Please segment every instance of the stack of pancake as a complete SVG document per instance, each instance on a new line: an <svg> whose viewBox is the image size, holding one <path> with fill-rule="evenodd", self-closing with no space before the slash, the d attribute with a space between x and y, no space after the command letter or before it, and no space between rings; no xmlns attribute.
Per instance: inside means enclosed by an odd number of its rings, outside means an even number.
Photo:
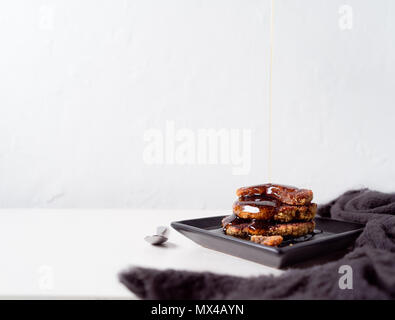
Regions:
<svg viewBox="0 0 395 320"><path fill-rule="evenodd" d="M258 243L274 246L278 245L283 241L283 237L290 238L300 237L313 232L315 227L314 219L317 209L317 205L311 202L313 198L313 192L310 190L287 186L271 184L265 184L241 188L236 191L238 199L233 206L233 215L226 217L222 220L222 226L226 234L239 237L247 238Z"/></svg>

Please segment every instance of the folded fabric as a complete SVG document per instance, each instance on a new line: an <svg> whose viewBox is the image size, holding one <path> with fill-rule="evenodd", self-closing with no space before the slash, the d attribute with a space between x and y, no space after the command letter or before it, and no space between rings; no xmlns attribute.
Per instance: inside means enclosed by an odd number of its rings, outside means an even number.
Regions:
<svg viewBox="0 0 395 320"><path fill-rule="evenodd" d="M349 191L324 206L319 207L318 214L327 217L366 224L364 230L356 241L351 251L338 261L331 262L305 269L291 269L276 277L270 276L262 276L246 278L205 272L200 273L196 272L169 270L159 270L135 267L120 273L119 279L127 288L141 298L146 299L395 299L395 193L389 194L364 189L360 190ZM339 285L339 268L344 265L350 266L352 270L352 289L342 289Z"/></svg>

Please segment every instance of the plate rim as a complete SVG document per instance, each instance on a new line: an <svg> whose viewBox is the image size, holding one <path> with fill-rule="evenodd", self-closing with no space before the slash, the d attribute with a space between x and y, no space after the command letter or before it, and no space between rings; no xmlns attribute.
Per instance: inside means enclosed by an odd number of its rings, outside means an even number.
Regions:
<svg viewBox="0 0 395 320"><path fill-rule="evenodd" d="M338 234L329 235L324 238L314 240L313 243L309 241L299 243L296 245L279 248L256 243L248 240L231 236L224 234L213 233L208 230L197 227L192 225L186 224L186 222L196 221L200 220L209 219L221 219L227 215L221 215L219 216L213 216L191 219L177 221L171 222L171 227L178 231L178 227L192 231L214 238L221 238L228 241L232 241L249 247L254 247L261 250L265 250L266 252L278 255L282 255L292 251L298 250L308 246L315 244L319 244L325 242L332 241L362 232L364 228L364 225L359 223L325 217L317 216L317 218L321 220L325 220L335 222L345 223L357 226L356 229L338 233Z"/></svg>

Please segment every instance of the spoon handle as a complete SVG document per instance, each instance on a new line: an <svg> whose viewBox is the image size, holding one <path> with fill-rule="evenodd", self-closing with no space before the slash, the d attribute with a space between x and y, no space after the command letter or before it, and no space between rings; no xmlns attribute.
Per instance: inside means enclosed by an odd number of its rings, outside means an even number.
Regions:
<svg viewBox="0 0 395 320"><path fill-rule="evenodd" d="M157 227L157 235L160 235L165 236L168 232L168 228L164 226L161 226Z"/></svg>

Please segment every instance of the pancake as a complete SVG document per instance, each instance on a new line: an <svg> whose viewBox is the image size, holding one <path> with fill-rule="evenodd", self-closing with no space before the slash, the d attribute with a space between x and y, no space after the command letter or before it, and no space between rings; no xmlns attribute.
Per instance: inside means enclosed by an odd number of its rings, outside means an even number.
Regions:
<svg viewBox="0 0 395 320"><path fill-rule="evenodd" d="M313 191L305 189L300 189L295 187L275 184L262 184L248 187L244 187L237 189L236 194L239 198L239 200L252 201L259 199L263 196L271 198L279 201L286 204L293 205L303 205L307 204L311 202L313 198Z"/></svg>
<svg viewBox="0 0 395 320"><path fill-rule="evenodd" d="M255 236L251 236L250 240L253 242L269 246L278 246L282 243L283 239L283 237L281 236L267 236L253 235Z"/></svg>
<svg viewBox="0 0 395 320"><path fill-rule="evenodd" d="M222 226L226 234L229 235L246 238L253 235L272 236L295 237L299 237L313 232L315 227L315 222L312 221L281 223L274 223L262 220L248 219L242 219L234 215L226 217L222 220Z"/></svg>
<svg viewBox="0 0 395 320"><path fill-rule="evenodd" d="M294 206L280 203L277 201L268 199L263 201L236 201L233 205L233 213L240 218L246 219L250 219L271 220L281 222L289 222L294 220L303 221L309 221L314 218L317 210L317 206L314 202L304 206Z"/></svg>

